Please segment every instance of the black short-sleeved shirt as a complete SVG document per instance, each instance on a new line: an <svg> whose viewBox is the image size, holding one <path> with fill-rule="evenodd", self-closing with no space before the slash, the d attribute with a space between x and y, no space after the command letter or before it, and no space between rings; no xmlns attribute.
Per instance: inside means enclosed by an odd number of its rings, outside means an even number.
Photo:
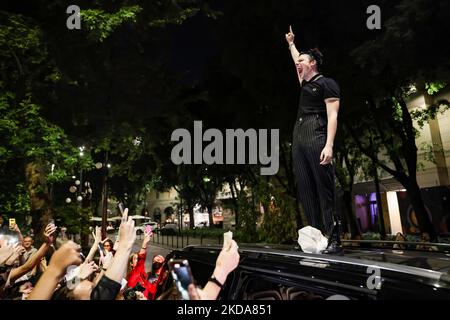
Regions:
<svg viewBox="0 0 450 320"><path fill-rule="evenodd" d="M301 90L299 101L298 117L302 114L308 114L319 113L326 114L326 105L324 100L330 98L340 98L340 90L339 86L336 81L330 78L324 77L319 73L309 80L310 81L303 80Z"/></svg>

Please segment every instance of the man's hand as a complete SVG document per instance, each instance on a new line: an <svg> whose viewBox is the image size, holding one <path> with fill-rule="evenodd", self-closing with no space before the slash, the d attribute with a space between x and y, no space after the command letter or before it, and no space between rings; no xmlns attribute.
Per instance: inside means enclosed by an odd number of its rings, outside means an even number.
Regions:
<svg viewBox="0 0 450 320"><path fill-rule="evenodd" d="M55 238L54 233L56 231L57 227L53 224L48 224L45 229L44 234L45 242L49 245L50 245L54 242Z"/></svg>
<svg viewBox="0 0 450 320"><path fill-rule="evenodd" d="M330 163L331 163L333 155L333 150L331 146L327 145L325 145L320 155L320 164L322 165L326 165Z"/></svg>
<svg viewBox="0 0 450 320"><path fill-rule="evenodd" d="M285 34L286 40L290 46L291 43L294 43L294 40L295 36L292 29L291 24L289 27L289 33Z"/></svg>
<svg viewBox="0 0 450 320"><path fill-rule="evenodd" d="M53 270L56 274L60 276L64 274L68 266L73 265L81 265L82 261L80 254L80 246L72 241L68 241L63 245L56 251L54 253L52 257L48 268Z"/></svg>

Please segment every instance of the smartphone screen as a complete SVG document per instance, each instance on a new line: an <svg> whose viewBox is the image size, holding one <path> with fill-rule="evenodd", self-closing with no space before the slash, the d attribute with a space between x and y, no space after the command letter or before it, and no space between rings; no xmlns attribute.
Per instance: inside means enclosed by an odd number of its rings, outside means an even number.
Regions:
<svg viewBox="0 0 450 320"><path fill-rule="evenodd" d="M189 264L187 260L173 260L172 258L169 262L169 266L171 273L173 279L178 290L181 295L183 300L190 300L188 290L188 286L194 283L194 281Z"/></svg>
<svg viewBox="0 0 450 320"><path fill-rule="evenodd" d="M9 221L9 228L12 229L13 229L16 223L16 222L15 218L10 218Z"/></svg>
<svg viewBox="0 0 450 320"><path fill-rule="evenodd" d="M101 252L103 256L106 256L106 252L102 243L99 243L98 246L99 251Z"/></svg>

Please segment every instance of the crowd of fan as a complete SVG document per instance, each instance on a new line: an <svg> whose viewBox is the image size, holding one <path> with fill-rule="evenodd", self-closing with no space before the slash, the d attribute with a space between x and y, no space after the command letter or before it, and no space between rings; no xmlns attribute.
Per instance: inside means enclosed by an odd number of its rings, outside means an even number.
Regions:
<svg viewBox="0 0 450 320"><path fill-rule="evenodd" d="M153 257L151 270L148 274L145 269L147 246L151 239L152 234L146 232L139 253L132 252L136 237L134 222L128 215L128 210L124 209L117 240L113 243L110 239L101 240L101 230L98 226L93 233L94 242L86 258L81 251L81 246L70 240L64 239L56 239L55 235L58 228L54 223L48 223L43 232L43 242L39 248L33 248L33 237L27 236L23 237L18 226L7 226L0 220L0 299L11 300L136 300L181 299L174 286L165 292L161 292L161 284L165 283L168 272L163 256L157 255ZM229 273L235 269L239 262L238 246L234 240L224 246L217 259L213 275L224 283ZM209 281L203 289L190 285L189 294L191 299L213 300L217 298L221 288Z"/></svg>

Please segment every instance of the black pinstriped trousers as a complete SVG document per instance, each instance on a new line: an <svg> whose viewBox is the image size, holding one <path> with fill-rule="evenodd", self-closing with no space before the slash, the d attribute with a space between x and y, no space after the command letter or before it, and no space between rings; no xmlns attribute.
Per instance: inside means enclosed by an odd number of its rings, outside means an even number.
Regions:
<svg viewBox="0 0 450 320"><path fill-rule="evenodd" d="M320 230L326 235L330 236L332 231L334 221L333 219L335 199L334 170L332 164L324 165L320 165L320 155L326 143L327 131L327 123L326 116L321 116L317 114L301 115L296 122L293 135L293 165L296 178L298 200L302 205L309 224L311 226Z"/></svg>

